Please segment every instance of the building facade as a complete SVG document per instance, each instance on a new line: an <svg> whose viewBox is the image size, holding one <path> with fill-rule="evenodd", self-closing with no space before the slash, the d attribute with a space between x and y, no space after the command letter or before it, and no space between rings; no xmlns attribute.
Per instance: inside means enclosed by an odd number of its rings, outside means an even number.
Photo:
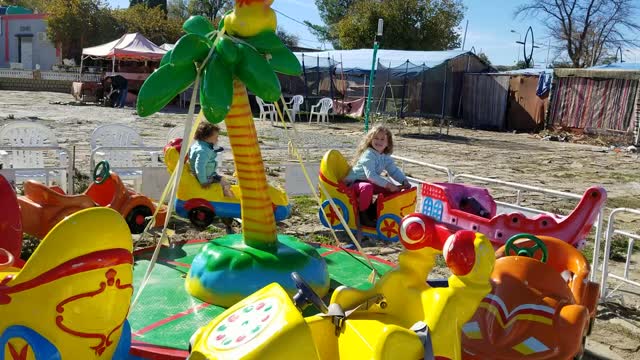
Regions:
<svg viewBox="0 0 640 360"><path fill-rule="evenodd" d="M59 63L60 52L49 39L47 36L47 29L46 14L14 14L3 11L0 6L0 68L9 68L31 70L39 68L44 71L51 70L53 65Z"/></svg>

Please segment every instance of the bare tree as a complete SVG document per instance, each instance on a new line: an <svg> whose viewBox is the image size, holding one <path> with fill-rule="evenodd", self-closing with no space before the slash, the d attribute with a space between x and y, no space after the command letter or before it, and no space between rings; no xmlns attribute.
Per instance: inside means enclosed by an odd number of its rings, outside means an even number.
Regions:
<svg viewBox="0 0 640 360"><path fill-rule="evenodd" d="M213 20L217 19L223 15L227 10L233 7L233 0L190 0L189 7L191 14L197 14L206 16L210 19Z"/></svg>
<svg viewBox="0 0 640 360"><path fill-rule="evenodd" d="M539 17L548 29L550 35L566 53L574 67L580 68L596 64L603 56L607 56L611 51L622 45L637 46L637 41L625 36L625 32L636 33L640 31L640 26L637 21L637 0L533 0L517 8L515 15L524 17L531 15Z"/></svg>

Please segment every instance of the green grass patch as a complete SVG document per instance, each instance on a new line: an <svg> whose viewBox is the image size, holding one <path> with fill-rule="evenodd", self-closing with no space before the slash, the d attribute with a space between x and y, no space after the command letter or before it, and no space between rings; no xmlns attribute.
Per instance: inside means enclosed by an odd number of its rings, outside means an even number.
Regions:
<svg viewBox="0 0 640 360"><path fill-rule="evenodd" d="M292 213L299 215L316 215L318 211L318 204L315 198L309 195L301 195L299 196L295 196L291 198L292 206Z"/></svg>
<svg viewBox="0 0 640 360"><path fill-rule="evenodd" d="M312 234L310 237L310 241L312 242L321 244L326 245L336 246L336 244L335 240L331 237L323 235L317 234Z"/></svg>

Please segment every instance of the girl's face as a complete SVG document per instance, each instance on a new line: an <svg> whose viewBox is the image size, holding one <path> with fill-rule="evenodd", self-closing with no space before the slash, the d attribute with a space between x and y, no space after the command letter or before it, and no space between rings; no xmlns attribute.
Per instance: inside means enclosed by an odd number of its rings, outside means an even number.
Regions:
<svg viewBox="0 0 640 360"><path fill-rule="evenodd" d="M210 144L216 145L218 141L218 137L219 135L217 132L213 132L210 136L204 139L204 141Z"/></svg>
<svg viewBox="0 0 640 360"><path fill-rule="evenodd" d="M371 145L374 149L380 153L384 152L388 145L388 141L387 134L383 131L379 131L379 132L375 134L372 140Z"/></svg>

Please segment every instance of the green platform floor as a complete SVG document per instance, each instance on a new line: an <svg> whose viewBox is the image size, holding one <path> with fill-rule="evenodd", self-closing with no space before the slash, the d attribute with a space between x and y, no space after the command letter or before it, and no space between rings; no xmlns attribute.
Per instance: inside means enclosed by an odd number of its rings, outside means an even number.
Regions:
<svg viewBox="0 0 640 360"><path fill-rule="evenodd" d="M194 241L177 248L162 248L157 263L153 270L152 275L136 306L128 317L132 330L132 359L185 359L187 355L189 337L200 327L205 325L225 309L202 302L190 296L184 288L184 281L192 261L204 244L204 241ZM362 255L342 249L322 246L317 250L325 259L329 269L332 290L341 285L364 289L370 286L368 279L371 271L367 262ZM149 265L153 249L136 252L134 270L134 288L138 289ZM372 261L379 273L383 274L392 268L392 264L373 257Z"/></svg>

